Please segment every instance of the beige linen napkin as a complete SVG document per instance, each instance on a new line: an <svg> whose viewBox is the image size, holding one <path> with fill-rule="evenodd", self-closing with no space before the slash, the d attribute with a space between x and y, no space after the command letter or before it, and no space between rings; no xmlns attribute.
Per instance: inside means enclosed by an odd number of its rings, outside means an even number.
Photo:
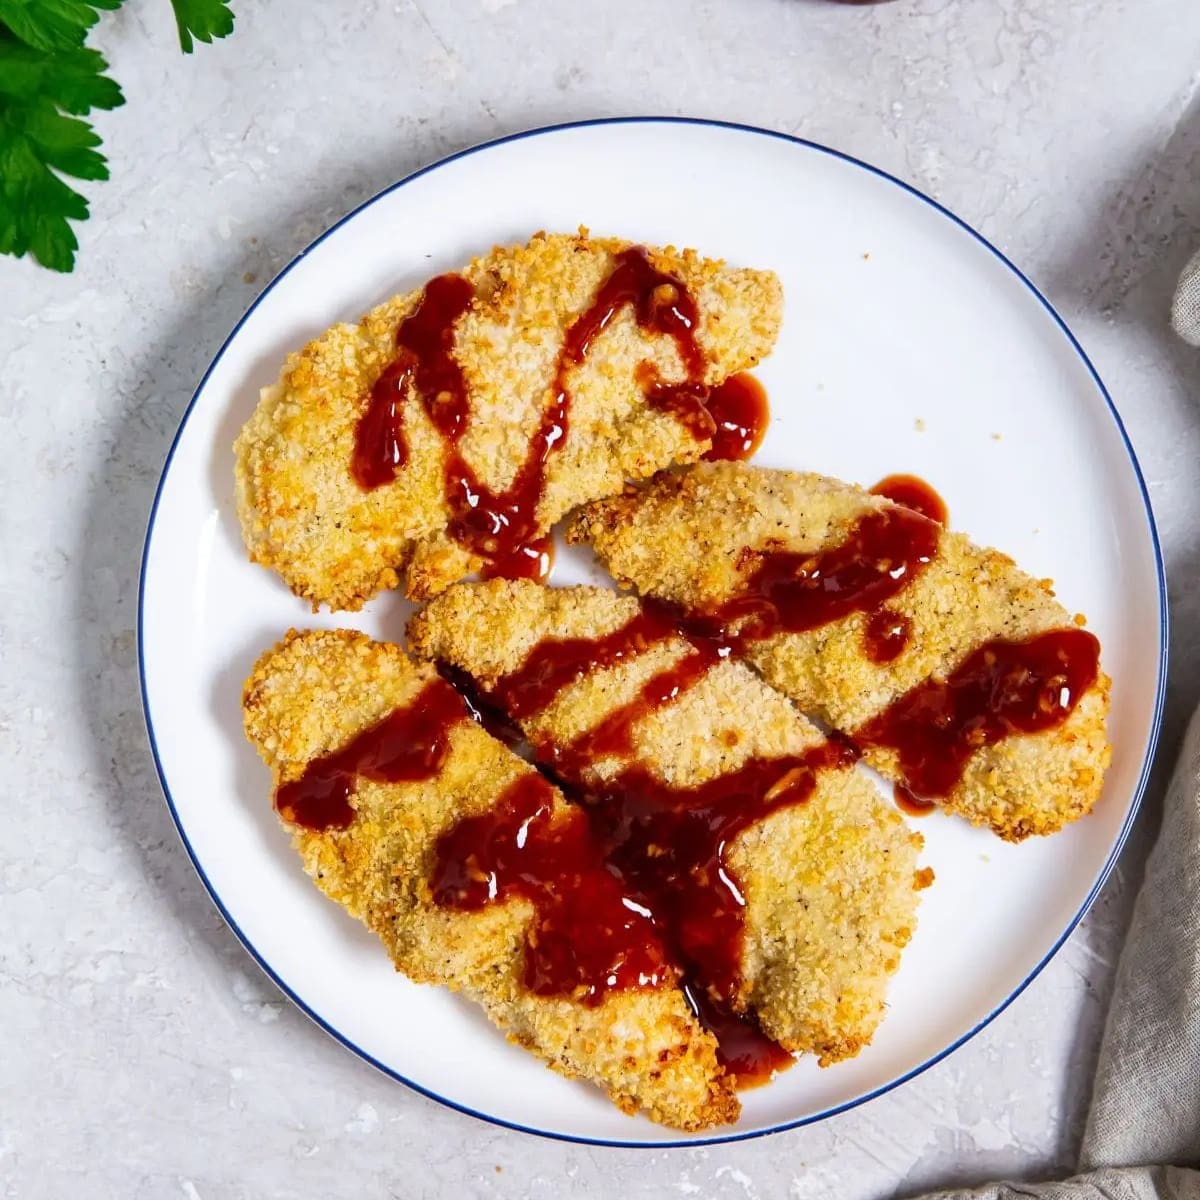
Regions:
<svg viewBox="0 0 1200 1200"><path fill-rule="evenodd" d="M1119 965L1079 1165L1087 1173L1063 1182L1037 1184L999 1184L980 1189L937 1193L944 1200L1018 1200L1199 1200L1200 1172L1187 1168L1200 1162L1200 711L1193 718L1166 800L1162 830L1149 862Z"/></svg>
<svg viewBox="0 0 1200 1200"><path fill-rule="evenodd" d="M1200 253L1196 253L1186 266L1179 282L1172 308L1171 318L1174 329L1184 340L1195 346L1200 346Z"/></svg>
<svg viewBox="0 0 1200 1200"><path fill-rule="evenodd" d="M939 1200L1200 1200L1200 1140L1200 714L1194 714L1166 799L1162 830L1149 862L1120 961L1101 1051L1079 1165L1082 1174L1063 1182L1031 1184L1001 1183L979 1189L939 1192ZM1172 310L1172 326L1188 341L1200 347L1200 253L1185 268Z"/></svg>

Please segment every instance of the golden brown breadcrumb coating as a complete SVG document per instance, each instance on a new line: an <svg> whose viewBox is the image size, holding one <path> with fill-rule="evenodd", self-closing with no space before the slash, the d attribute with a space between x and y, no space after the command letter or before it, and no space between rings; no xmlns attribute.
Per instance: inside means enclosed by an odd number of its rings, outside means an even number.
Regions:
<svg viewBox="0 0 1200 1200"><path fill-rule="evenodd" d="M443 486L444 443L420 403L407 402L403 416L410 458L392 483L364 492L350 473L356 426L377 378L394 357L397 326L420 304L421 290L382 303L356 324L338 324L288 358L279 382L263 390L259 405L235 444L238 511L251 560L276 570L299 597L335 609L358 609L374 592L404 584L411 598L428 598L481 566L478 558L448 535ZM589 238L584 230L576 235L537 235L528 245L498 248L472 262L463 273L476 290L474 303L455 325L453 356L465 376L471 415L459 448L484 484L494 489L510 486L551 396L557 360L567 327L590 305L626 241ZM679 381L687 375L674 340L643 331L626 305L594 342L588 357L567 376L572 397L567 438L549 456L545 487L536 513L544 532L578 503L619 492L625 481L645 478L671 463L694 461L708 448L672 416L649 405L637 376L639 364L649 363L663 382ZM648 251L654 266L683 280L698 306L697 340L705 360L705 382L714 384L769 354L779 329L782 305L780 282L771 272L736 269L671 247Z"/></svg>
<svg viewBox="0 0 1200 1200"><path fill-rule="evenodd" d="M685 1131L735 1121L740 1108L730 1080L717 1062L714 1037L699 1026L679 987L611 992L595 1007L572 999L534 995L522 983L524 936L533 911L530 902L517 898L469 912L437 907L429 885L437 838L462 817L486 811L506 786L532 769L474 723L466 719L453 727L448 754L438 775L425 782L386 784L360 779L350 801L357 813L347 829L319 832L290 825L295 845L316 885L381 937L397 968L416 981L443 984L477 1001L511 1040L531 1050L562 1074L596 1082L624 1112L645 1111L652 1119ZM272 771L276 785L298 778L310 761L332 751L413 698L435 674L430 666L413 664L401 649L349 631L293 632L260 659L245 685L243 705L246 734Z"/></svg>
<svg viewBox="0 0 1200 1200"><path fill-rule="evenodd" d="M748 557L742 551L767 547L814 554L842 542L851 526L866 512L890 507L890 502L851 485L817 475L757 468L740 463L714 463L660 476L644 488L587 506L572 520L567 539L590 544L619 582L690 609L707 609L738 593L744 586ZM863 651L865 614L858 612L804 633L784 632L749 646L744 653L765 677L805 711L841 731L852 733L917 684L930 678L943 679L975 648L992 638L1021 639L1077 623L1055 598L1049 581L1030 578L1002 553L974 546L961 534L942 531L935 560L887 604L912 622L907 648L891 663L873 663ZM972 754L960 783L939 803L1009 840L1051 833L1090 810L1099 795L1110 752L1105 733L1110 681L1102 672L1063 725L1042 732L1009 737ZM867 761L890 778L899 776L895 752L876 748L866 751Z"/></svg>
<svg viewBox="0 0 1200 1200"><path fill-rule="evenodd" d="M919 888L929 884L932 873L916 868L922 841L858 771L822 770L815 792L806 802L778 810L737 836L729 859L746 897L741 993L734 1006L754 1011L766 1032L789 1050L818 1054L823 1065L852 1056L868 1043L884 1012L886 984L914 927ZM668 705L640 718L634 728L632 759L600 758L591 765L592 778L601 785L633 760L673 786L690 787L735 771L752 757L775 758L806 751L824 740L816 728L741 662L725 660ZM411 620L408 633L414 654L451 663L485 686L520 667L542 638L597 638L622 627L638 612L639 601L606 589L583 587L549 589L528 582L495 581L455 586ZM608 668L593 669L521 723L531 740L566 744L633 699L647 679L695 652L682 637L672 637Z"/></svg>

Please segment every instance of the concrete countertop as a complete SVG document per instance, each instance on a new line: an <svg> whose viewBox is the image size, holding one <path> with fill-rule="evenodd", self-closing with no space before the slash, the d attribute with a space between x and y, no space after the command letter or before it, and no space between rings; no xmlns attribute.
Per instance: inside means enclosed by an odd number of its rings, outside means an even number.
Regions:
<svg viewBox="0 0 1200 1200"><path fill-rule="evenodd" d="M287 260L349 208L414 168L474 142L549 121L644 112L720 117L800 134L869 160L935 196L995 242L1049 294L1092 356L1123 414L1147 475L1174 587L1172 692L1159 769L1169 766L1200 666L1199 543L1200 355L1172 339L1166 319L1174 276L1200 241L1200 12L1193 0L910 0L859 8L808 0L618 0L576 8L549 0L239 3L236 35L181 58L167 0L130 0L96 35L129 102L99 119L114 178L87 189L94 205L74 276L0 260L0 412L4 424L0 726L7 781L0 872L0 1195L7 1197L357 1197L760 1196L856 1200L999 1176L1040 1176L1072 1167L1114 964L1158 808L1153 791L1138 833L1091 915L1021 999L968 1045L897 1092L819 1125L735 1147L611 1152L505 1132L445 1109L380 1076L327 1038L274 990L224 926L187 862L163 803L146 744L137 687L135 632L137 570L148 507L171 435L202 371L244 308Z"/></svg>

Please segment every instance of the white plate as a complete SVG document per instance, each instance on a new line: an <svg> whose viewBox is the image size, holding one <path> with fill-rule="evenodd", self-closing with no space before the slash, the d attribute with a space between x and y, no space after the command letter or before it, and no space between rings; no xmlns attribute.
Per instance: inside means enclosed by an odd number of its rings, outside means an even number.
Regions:
<svg viewBox="0 0 1200 1200"><path fill-rule="evenodd" d="M930 1065L988 1022L1034 977L1081 917L1113 863L1136 811L1158 728L1165 666L1166 622L1161 560L1145 489L1116 412L1083 352L1043 298L999 253L946 211L900 182L843 155L780 135L724 125L654 119L573 125L524 134L457 155L392 187L340 222L279 275L234 330L196 392L167 460L150 522L141 583L140 650L145 713L165 793L188 851L213 898L250 953L305 1012L367 1061L429 1095L490 1120L558 1137L630 1144L677 1142L679 1135L621 1114L590 1087L561 1079L503 1039L464 1001L396 976L379 944L307 881L270 806L268 773L241 735L240 686L256 656L292 625L350 626L400 640L408 607L396 596L380 596L363 614L313 617L271 573L247 563L234 513L231 442L286 353L322 330L502 242L523 241L538 229L593 231L651 243L671 243L780 273L787 313L778 347L758 373L770 394L774 419L758 462L817 471L868 484L897 470L926 476L948 500L953 525L1012 554L1033 575L1055 577L1064 604L1087 613L1113 680L1113 764L1095 814L1056 837L1012 847L960 821L934 816L921 824L938 882L924 897L917 934L891 987L889 1011L872 1046L855 1060L822 1071L806 1060L767 1087L745 1094L743 1119L719 1138L742 1137L818 1119L877 1094ZM564 554L554 582L576 582L585 572Z"/></svg>

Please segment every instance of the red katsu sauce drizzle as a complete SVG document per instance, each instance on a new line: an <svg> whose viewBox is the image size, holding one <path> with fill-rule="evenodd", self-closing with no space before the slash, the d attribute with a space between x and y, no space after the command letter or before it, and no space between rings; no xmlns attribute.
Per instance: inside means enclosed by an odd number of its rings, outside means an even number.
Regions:
<svg viewBox="0 0 1200 1200"><path fill-rule="evenodd" d="M879 495L914 511L944 526L948 519L948 510L944 500L928 482L915 475L907 474L893 474L884 478L870 489L872 494Z"/></svg>
<svg viewBox="0 0 1200 1200"><path fill-rule="evenodd" d="M451 727L467 718L462 697L447 683L439 679L430 681L410 704L399 708L337 750L311 761L300 778L280 785L275 794L275 808L284 819L310 829L346 829L356 813L349 801L359 778L388 783L431 779L441 768L447 754Z"/></svg>
<svg viewBox="0 0 1200 1200"><path fill-rule="evenodd" d="M767 394L761 383L752 375L743 372L733 375L712 390L705 404L708 413L715 425L711 448L703 455L706 461L737 461L750 459L760 446L769 424L770 416Z"/></svg>
<svg viewBox="0 0 1200 1200"><path fill-rule="evenodd" d="M736 770L694 787L674 787L638 764L627 766L600 782L591 771L592 760L572 752L574 748L540 748L553 773L584 794L593 832L603 847L606 861L651 913L693 990L704 991L714 1004L727 1005L740 988L745 897L726 854L739 834L776 812L804 802L811 796L821 771L851 766L856 756L845 742L829 740L802 754L772 759L751 758Z"/></svg>
<svg viewBox="0 0 1200 1200"><path fill-rule="evenodd" d="M460 820L438 840L431 886L436 904L468 911L518 894L534 902L535 918L526 934L524 982L538 995L570 995L587 1003L598 1003L609 990L655 986L677 977L645 908L628 898L622 879L610 869L581 809L561 810L555 820L553 788L541 775L527 772L516 779L487 812ZM287 820L314 830L346 829L356 816L350 798L361 779L390 783L429 780L438 774L445 762L452 728L469 718L463 698L443 679L430 681L410 704L399 708L341 748L309 763L300 779L281 786L276 793L276 809Z"/></svg>
<svg viewBox="0 0 1200 1200"><path fill-rule="evenodd" d="M584 811L573 808L554 816L554 792L539 774L525 774L513 783L488 812L461 820L439 838L431 886L435 902L444 907L471 911L520 895L533 903L535 915L527 931L524 950L524 983L536 995L568 995L586 1004L599 1004L609 991L657 987L676 978L676 972L655 929L654 917L629 894L628 884L605 863Z"/></svg>
<svg viewBox="0 0 1200 1200"><path fill-rule="evenodd" d="M453 353L454 325L474 301L474 289L468 280L456 274L444 274L428 282L418 307L399 324L396 334L396 355L374 384L366 410L357 424L352 469L355 479L365 491L391 483L399 469L408 463L409 450L404 428L404 412L410 397L415 390L436 430L453 445L463 434L468 416L466 383Z"/></svg>
<svg viewBox="0 0 1200 1200"><path fill-rule="evenodd" d="M704 357L696 338L698 314L694 300L681 280L654 267L645 249L633 246L619 254L612 272L601 286L592 304L568 329L559 358L555 390L566 392L565 375L569 369L585 360L596 337L607 328L617 313L628 304L632 306L637 324L645 331L669 336L674 340L688 378L702 378L704 371Z"/></svg>
<svg viewBox="0 0 1200 1200"><path fill-rule="evenodd" d="M674 340L687 377L682 384L659 384L650 372L638 371L649 402L670 412L698 439L714 438L714 455L746 457L758 444L767 420L765 397L755 408L749 383L728 384L714 392L704 384L705 360L696 337L698 318L696 303L681 280L656 268L642 247L623 250L590 306L569 326L557 359L550 402L542 412L525 457L508 487L499 491L486 486L459 449L471 418L467 384L453 352L455 324L475 302L474 286L463 276L447 273L429 282L417 307L397 328L395 357L379 376L356 428L351 470L360 487L367 491L391 483L410 457L403 414L414 392L444 442L443 491L449 513L448 532L453 539L483 561L483 577L546 578L552 562L549 538L543 533L538 511L545 488L548 462L569 436L571 403L568 375L587 359L594 342L623 308L630 305L639 328Z"/></svg>
<svg viewBox="0 0 1200 1200"><path fill-rule="evenodd" d="M806 632L860 611L868 614L864 648L874 661L892 661L903 649L909 633L905 617L883 609L886 602L903 590L935 558L940 534L939 525L901 506L869 512L856 522L843 542L821 552L807 554L785 550L747 551L744 556L753 565L739 594L711 609L687 614L689 629L735 642L741 647L777 634Z"/></svg>
<svg viewBox="0 0 1200 1200"><path fill-rule="evenodd" d="M488 733L510 748L520 753L529 748L523 730L493 700L478 687L472 677L464 671L447 663L441 662L437 664L438 673L459 692L467 709L468 715Z"/></svg>
<svg viewBox="0 0 1200 1200"><path fill-rule="evenodd" d="M902 784L895 784L893 793L895 804L900 810L913 817L922 817L927 815L937 806L934 802L917 797L906 787Z"/></svg>
<svg viewBox="0 0 1200 1200"><path fill-rule="evenodd" d="M672 666L656 674L644 683L633 701L617 709L572 744L567 752L572 761L582 766L606 757L630 755L633 750L633 727L644 717L666 706L698 683L728 651L719 642L692 640L690 652Z"/></svg>
<svg viewBox="0 0 1200 1200"><path fill-rule="evenodd" d="M715 1003L704 990L685 985L685 992L700 1021L717 1039L719 1062L736 1078L738 1090L745 1090L764 1085L796 1062L793 1056L764 1032L753 1015L735 1013L726 1005Z"/></svg>
<svg viewBox="0 0 1200 1200"><path fill-rule="evenodd" d="M544 639L533 648L519 670L502 677L493 684L488 693L497 707L518 721L547 707L563 689L593 671L610 667L678 634L676 623L666 606L651 602L642 605L636 616L609 634L594 638Z"/></svg>
<svg viewBox="0 0 1200 1200"><path fill-rule="evenodd" d="M527 579L544 582L548 579L554 564L554 545L550 536L533 535L529 541L514 546L485 561L480 573L482 578Z"/></svg>
<svg viewBox="0 0 1200 1200"><path fill-rule="evenodd" d="M897 658L905 649L911 633L911 621L909 617L886 606L882 606L869 613L864 631L864 645L868 658L874 663L885 664Z"/></svg>
<svg viewBox="0 0 1200 1200"><path fill-rule="evenodd" d="M547 465L551 454L565 443L569 433L572 398L567 375L586 360L596 339L626 305L632 306L637 324L646 331L672 337L689 374L703 371L703 358L695 337L697 318L695 303L680 280L653 267L645 250L632 247L617 256L616 264L590 306L568 328L557 360L550 404L542 413L529 450L510 487L502 493L491 493L456 453L455 478L447 477L447 493L454 516L449 533L485 560L484 577L545 578L550 568L549 539L540 533L538 509L545 487Z"/></svg>
<svg viewBox="0 0 1200 1200"><path fill-rule="evenodd" d="M910 799L946 796L959 783L971 754L1006 737L1054 728L1064 722L1098 675L1099 644L1092 634L1069 627L1022 641L993 640L978 648L944 681L928 680L897 698L886 710L851 735L856 746L888 748L898 752L902 785ZM710 609L688 612L682 619L689 632L717 639L740 654L756 642L783 632L796 633L812 630L856 612L866 613L863 635L865 655L878 665L892 662L904 651L911 635L912 619L888 605L936 558L941 530L938 522L903 504L869 512L857 521L841 544L810 556L787 550L744 551L750 569L740 593Z"/></svg>
<svg viewBox="0 0 1200 1200"><path fill-rule="evenodd" d="M359 485L367 491L391 482L410 456L403 420L406 406L414 392L444 443L443 490L450 517L447 528L452 538L484 561L483 576L544 579L551 566L549 540L540 533L535 509L543 488L547 457L566 438L568 401L562 395L542 413L527 454L508 489L496 491L485 485L460 451L471 417L467 384L453 352L455 323L469 310L475 299L474 287L465 277L450 273L430 280L416 309L400 323L396 335L397 354L378 379L356 428L352 470Z"/></svg>
<svg viewBox="0 0 1200 1200"><path fill-rule="evenodd" d="M608 869L621 880L626 893L650 914L674 961L682 968L684 984L701 1021L718 1037L720 1059L745 1085L764 1081L793 1060L759 1029L753 1018L735 1013L731 1004L740 987L745 898L726 853L740 833L779 810L808 800L822 770L848 768L857 755L844 740L828 741L804 753L775 759L753 758L734 771L695 787L673 786L634 762L601 779L593 771L597 761L633 755L633 726L695 686L730 650L719 640L688 638L689 650L672 665L645 681L631 700L567 746L542 743L535 747L539 761L581 799ZM497 680L489 694L508 711L525 717L547 707L563 687L680 634L672 613L661 605L646 605L621 628L595 639L543 639L519 670Z"/></svg>
<svg viewBox="0 0 1200 1200"><path fill-rule="evenodd" d="M972 754L1009 736L1035 733L1059 726L1071 715L1083 694L1096 682L1099 670L1099 644L1094 635L1078 627L1049 631L1023 641L992 640L978 647L944 681L928 680L907 692L852 735L857 746L896 751L902 783L914 795L927 798L947 796L959 782Z"/></svg>

